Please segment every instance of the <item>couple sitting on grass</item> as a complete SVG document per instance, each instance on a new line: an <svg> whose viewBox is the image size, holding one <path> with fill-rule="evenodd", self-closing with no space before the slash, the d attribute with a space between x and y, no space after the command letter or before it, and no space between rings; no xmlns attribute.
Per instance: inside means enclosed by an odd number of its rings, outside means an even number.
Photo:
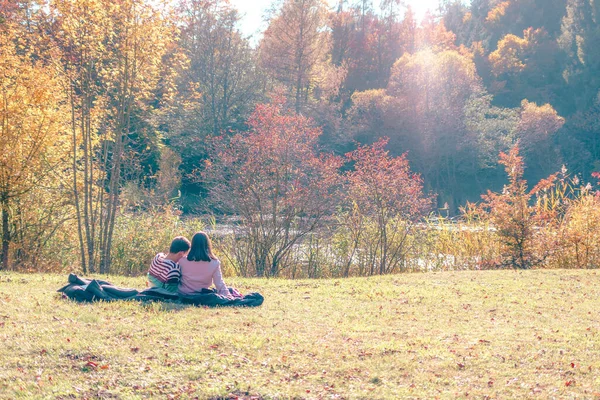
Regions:
<svg viewBox="0 0 600 400"><path fill-rule="evenodd" d="M243 297L236 289L228 288L223 281L220 262L213 254L210 240L207 234L203 232L198 232L193 236L191 244L187 238L181 236L173 239L168 254L158 253L152 261L148 274L149 286L159 287L174 293L189 295L197 294L207 289L214 283L217 294L231 298Z"/></svg>

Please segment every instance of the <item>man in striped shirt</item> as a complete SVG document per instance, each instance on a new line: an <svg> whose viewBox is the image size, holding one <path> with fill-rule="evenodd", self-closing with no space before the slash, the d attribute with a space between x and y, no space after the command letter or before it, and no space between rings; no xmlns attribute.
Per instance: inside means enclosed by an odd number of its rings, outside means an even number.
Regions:
<svg viewBox="0 0 600 400"><path fill-rule="evenodd" d="M152 261L148 274L148 281L150 286L163 288L171 292L176 293L178 289L178 285L181 277L181 271L178 262L181 258L187 254L190 248L190 243L187 238L180 236L173 239L168 254L158 253Z"/></svg>

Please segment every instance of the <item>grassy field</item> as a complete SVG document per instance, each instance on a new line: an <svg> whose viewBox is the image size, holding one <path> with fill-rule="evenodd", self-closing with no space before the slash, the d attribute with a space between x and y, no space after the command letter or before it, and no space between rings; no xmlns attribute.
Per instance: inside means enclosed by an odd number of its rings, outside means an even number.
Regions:
<svg viewBox="0 0 600 400"><path fill-rule="evenodd" d="M60 299L55 290L66 282L66 276L0 273L0 398L94 398L117 399L157 398L372 399L420 398L600 398L600 324L599 311L600 275L595 271L550 271L447 272L339 280L301 281L228 279L244 292L259 291L265 295L265 305L256 309L211 309L162 304L142 304L134 302L79 304ZM143 287L143 278L108 277L118 286Z"/></svg>

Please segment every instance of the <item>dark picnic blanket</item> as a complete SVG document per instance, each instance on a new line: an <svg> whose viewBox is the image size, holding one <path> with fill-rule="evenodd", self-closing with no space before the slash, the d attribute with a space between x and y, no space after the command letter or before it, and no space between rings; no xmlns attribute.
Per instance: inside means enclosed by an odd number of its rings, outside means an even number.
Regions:
<svg viewBox="0 0 600 400"><path fill-rule="evenodd" d="M219 306L242 307L256 307L262 305L264 298L260 293L251 293L244 296L231 299L231 298L217 294L215 290L209 289L204 289L200 292L190 295L175 294L164 289L155 287L139 291L137 289L118 287L104 280L81 278L74 274L70 274L68 278L68 284L58 290L64 297L78 302L113 301L131 300L142 301L167 301L200 306L214 307Z"/></svg>

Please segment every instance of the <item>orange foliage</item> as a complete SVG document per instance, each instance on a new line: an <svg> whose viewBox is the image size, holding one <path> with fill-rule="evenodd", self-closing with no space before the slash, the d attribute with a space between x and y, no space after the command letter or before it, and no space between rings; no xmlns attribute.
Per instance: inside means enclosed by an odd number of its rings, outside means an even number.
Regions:
<svg viewBox="0 0 600 400"><path fill-rule="evenodd" d="M500 21L506 14L507 10L511 5L511 1L504 1L495 6L488 14L486 21L487 22L495 24L500 22Z"/></svg>
<svg viewBox="0 0 600 400"><path fill-rule="evenodd" d="M288 0L283 2L280 10L271 20L260 45L260 56L263 67L272 73L274 77L288 88L290 96L295 98L295 106L296 112L300 112L304 107L309 89L317 74L315 67L322 61L330 46L329 37L324 31L327 21L327 3L322 0L292 1Z"/></svg>
<svg viewBox="0 0 600 400"><path fill-rule="evenodd" d="M447 30L443 21L436 22L431 15L427 15L423 21L421 29L419 29L417 39L417 49L422 50L429 49L435 52L439 52L449 50L456 50L457 46L455 45L456 39L456 35L451 31Z"/></svg>
<svg viewBox="0 0 600 400"><path fill-rule="evenodd" d="M527 191L527 182L523 179L524 167L523 159L519 154L519 148L517 144L506 154L501 152L499 163L503 165L509 178L509 184L504 187L502 193L495 193L490 191L486 194L482 195L483 203L481 207L487 213L487 217L496 230L502 242L502 266L524 269L539 264L541 261L534 250L535 227L538 221L538 216L533 208L529 203L532 194Z"/></svg>

